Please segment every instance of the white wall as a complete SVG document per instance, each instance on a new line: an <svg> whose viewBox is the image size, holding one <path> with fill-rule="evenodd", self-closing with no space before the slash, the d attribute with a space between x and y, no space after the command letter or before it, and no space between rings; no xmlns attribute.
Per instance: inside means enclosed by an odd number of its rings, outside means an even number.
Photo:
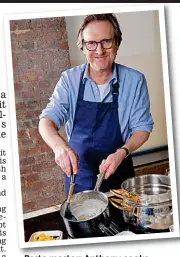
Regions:
<svg viewBox="0 0 180 257"><path fill-rule="evenodd" d="M154 121L154 128L149 140L138 150L143 150L168 144L167 143L167 136L166 125L165 108L164 97L163 76L162 70L161 49L159 23L158 11L140 11L142 12L137 12L115 13L120 25L122 32L123 40L118 52L116 59L116 62L120 63L138 70L145 74L147 81L151 104L151 111ZM86 62L86 60L82 52L78 50L76 45L77 31L84 17L85 16L69 16L66 17L69 45L70 59L72 67L80 64Z"/></svg>

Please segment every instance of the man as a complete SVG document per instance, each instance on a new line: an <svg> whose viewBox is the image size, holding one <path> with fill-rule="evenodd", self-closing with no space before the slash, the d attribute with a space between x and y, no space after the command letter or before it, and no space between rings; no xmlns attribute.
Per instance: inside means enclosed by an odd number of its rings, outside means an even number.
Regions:
<svg viewBox="0 0 180 257"><path fill-rule="evenodd" d="M130 154L144 144L148 139L153 127L153 121L150 112L150 102L145 78L143 74L137 71L116 63L115 62L116 55L122 40L122 34L116 17L112 14L96 14L86 16L78 33L78 47L82 50L86 57L88 63L67 70L63 72L60 79L57 84L49 103L40 116L39 131L46 143L51 147L55 154L55 161L65 173L65 187L67 196L69 188L71 169L76 175L76 182L74 193L86 190L90 190L94 188L97 178L98 172L104 172L104 180L101 187L102 192L120 188L122 181L135 175L134 172L132 159ZM60 137L58 132L64 123L68 139L68 144Z"/></svg>

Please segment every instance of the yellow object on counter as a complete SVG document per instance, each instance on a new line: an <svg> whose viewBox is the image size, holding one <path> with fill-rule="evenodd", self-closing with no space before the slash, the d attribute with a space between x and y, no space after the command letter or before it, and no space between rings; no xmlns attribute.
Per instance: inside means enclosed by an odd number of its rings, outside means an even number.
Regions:
<svg viewBox="0 0 180 257"><path fill-rule="evenodd" d="M47 235L44 234L46 233L40 233L42 234L33 236L32 241L32 242L41 241L58 240L59 240L59 237L55 237Z"/></svg>
<svg viewBox="0 0 180 257"><path fill-rule="evenodd" d="M48 241L54 241L61 240L63 237L63 232L59 230L46 230L48 231L43 230L41 231L37 231L32 234L29 240L29 242L33 242Z"/></svg>

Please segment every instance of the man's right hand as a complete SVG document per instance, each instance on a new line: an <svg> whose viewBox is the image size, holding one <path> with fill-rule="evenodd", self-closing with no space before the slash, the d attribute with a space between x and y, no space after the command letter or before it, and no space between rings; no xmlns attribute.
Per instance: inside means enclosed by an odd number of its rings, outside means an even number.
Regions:
<svg viewBox="0 0 180 257"><path fill-rule="evenodd" d="M73 172L75 174L77 174L78 170L78 158L76 154L75 154L71 148L66 145L67 146L59 146L57 144L53 150L55 154L55 161L61 168L66 174L69 178L71 175L71 168Z"/></svg>
<svg viewBox="0 0 180 257"><path fill-rule="evenodd" d="M55 154L55 160L56 162L67 175L68 176L72 175L71 174L71 168L72 170L75 175L78 171L78 158L76 154L73 151L67 144L63 138L62 138L58 132L58 130L57 126L54 122L47 118L41 118L39 124L39 132L41 135L43 139L49 146L53 151Z"/></svg>

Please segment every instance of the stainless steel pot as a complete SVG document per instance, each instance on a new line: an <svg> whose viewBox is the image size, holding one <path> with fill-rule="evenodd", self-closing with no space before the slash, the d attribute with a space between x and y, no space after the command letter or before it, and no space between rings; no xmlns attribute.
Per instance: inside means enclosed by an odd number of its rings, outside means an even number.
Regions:
<svg viewBox="0 0 180 257"><path fill-rule="evenodd" d="M165 230L169 228L173 223L172 203L171 194L171 189L170 180L169 176L152 174L153 175L145 175L133 177L126 180L122 183L121 188L128 193L133 193L139 196L140 201L137 203L129 200L125 198L122 200L122 204L117 205L111 201L110 202L115 206L122 210L124 219L126 223L128 223L134 227L139 228L145 230L150 229L157 230Z"/></svg>
<svg viewBox="0 0 180 257"><path fill-rule="evenodd" d="M108 197L103 193L98 191L92 190L84 191L73 195L70 204L70 209L72 213L76 218L76 220L67 219L65 216L65 212L66 200L62 205L60 209L60 214L63 219L65 226L69 236L73 238L78 238L95 237L102 233L102 230L107 228L109 224L109 218ZM100 207L98 207L100 203Z"/></svg>

